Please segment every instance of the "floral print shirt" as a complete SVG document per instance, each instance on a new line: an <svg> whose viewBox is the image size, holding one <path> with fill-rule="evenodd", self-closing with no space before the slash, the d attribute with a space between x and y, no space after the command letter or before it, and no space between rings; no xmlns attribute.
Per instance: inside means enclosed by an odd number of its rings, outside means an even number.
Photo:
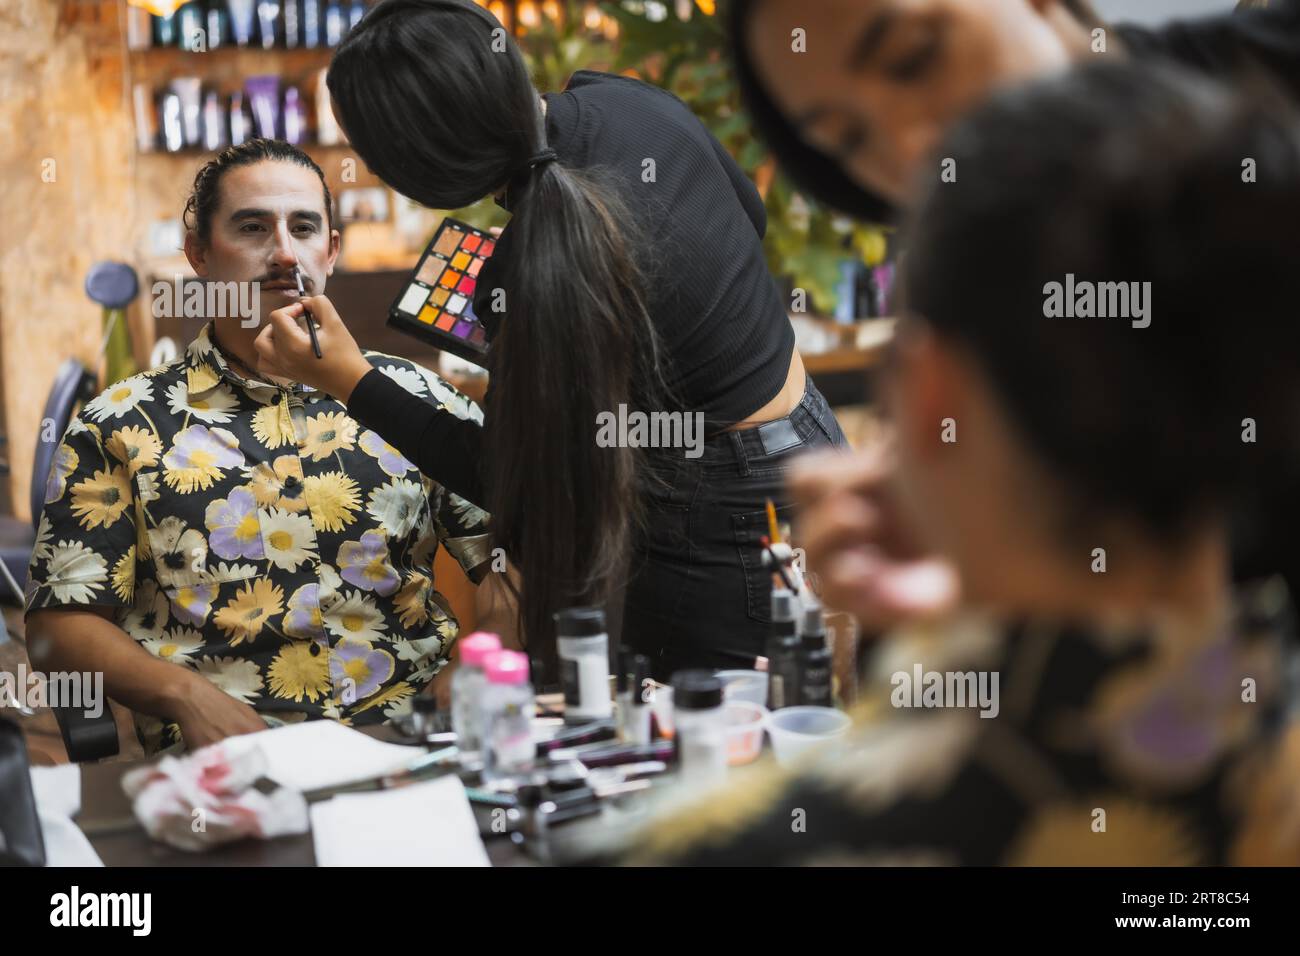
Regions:
<svg viewBox="0 0 1300 956"><path fill-rule="evenodd" d="M70 425L53 462L29 575L26 609L96 605L116 608L115 621L147 651L178 666L191 668L274 723L327 717L358 726L386 721L407 710L412 699L444 665L459 626L433 583L432 562L440 542L467 572L490 559L488 514L429 480L373 431L363 430L334 398L302 387L282 387L242 376L213 342L210 324L176 361L121 381L90 401ZM481 410L439 377L409 361L367 352L370 362L409 391L466 419L481 421ZM137 714L137 732L148 754L179 743L179 727Z"/></svg>
<svg viewBox="0 0 1300 956"><path fill-rule="evenodd" d="M1048 622L1012 624L969 615L940 625L908 628L874 648L865 697L854 708L855 723L842 747L791 770L766 762L732 770L724 789L672 807L635 840L626 862L685 865L1005 865L1052 866L1297 865L1300 850L1300 723L1287 714L1291 611L1285 586L1277 579L1243 592L1234 624L1191 631L1160 625L1103 629ZM945 702L928 674L997 673L997 709L972 706L917 706L917 667L927 689L919 699Z"/></svg>

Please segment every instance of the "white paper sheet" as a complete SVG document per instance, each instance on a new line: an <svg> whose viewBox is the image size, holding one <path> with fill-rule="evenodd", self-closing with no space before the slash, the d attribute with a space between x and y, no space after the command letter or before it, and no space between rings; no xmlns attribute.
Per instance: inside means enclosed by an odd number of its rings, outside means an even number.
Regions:
<svg viewBox="0 0 1300 956"><path fill-rule="evenodd" d="M103 867L102 862L86 837L70 818L80 810L81 794L80 768L73 763L49 767L30 767L33 790L45 846L47 866L58 867Z"/></svg>
<svg viewBox="0 0 1300 956"><path fill-rule="evenodd" d="M402 769L424 753L423 748L380 742L332 720L315 720L228 739L227 745L239 747L259 747L265 755L268 767L267 776L285 786L305 791L357 781Z"/></svg>
<svg viewBox="0 0 1300 956"><path fill-rule="evenodd" d="M449 776L392 790L361 794L344 794L311 807L312 834L318 866L490 866L472 809L459 778Z"/></svg>

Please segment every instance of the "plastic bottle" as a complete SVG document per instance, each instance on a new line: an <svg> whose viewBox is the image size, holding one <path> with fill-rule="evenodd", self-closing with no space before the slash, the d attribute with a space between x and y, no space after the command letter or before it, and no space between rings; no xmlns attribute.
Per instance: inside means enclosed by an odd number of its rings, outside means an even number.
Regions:
<svg viewBox="0 0 1300 956"><path fill-rule="evenodd" d="M827 645L824 616L821 606L815 602L805 606L799 657L799 703L803 706L833 707L832 685L832 654Z"/></svg>
<svg viewBox="0 0 1300 956"><path fill-rule="evenodd" d="M768 710L773 711L798 704L798 659L799 643L795 613L796 600L793 593L787 589L777 588L772 591L771 599L772 632L769 639L768 654Z"/></svg>
<svg viewBox="0 0 1300 956"><path fill-rule="evenodd" d="M534 768L535 752L531 724L534 708L533 692L529 679L529 660L525 654L504 650L490 652L483 662L487 682L483 692L483 748L484 760L483 779L488 782L528 773Z"/></svg>
<svg viewBox="0 0 1300 956"><path fill-rule="evenodd" d="M592 607L579 607L564 610L555 615L560 675L565 697L565 721L572 723L609 718L613 714L609 683L608 637L603 609Z"/></svg>
<svg viewBox="0 0 1300 956"><path fill-rule="evenodd" d="M499 635L483 632L475 632L459 642L460 665L453 675L451 685L452 728L457 735L457 743L462 763L476 763L481 759L482 739L482 700L487 681L483 665L487 655L502 649Z"/></svg>
<svg viewBox="0 0 1300 956"><path fill-rule="evenodd" d="M725 778L728 766L726 724L723 703L723 683L714 673L704 670L688 670L675 673L672 678L675 733L681 780L693 786L711 786Z"/></svg>

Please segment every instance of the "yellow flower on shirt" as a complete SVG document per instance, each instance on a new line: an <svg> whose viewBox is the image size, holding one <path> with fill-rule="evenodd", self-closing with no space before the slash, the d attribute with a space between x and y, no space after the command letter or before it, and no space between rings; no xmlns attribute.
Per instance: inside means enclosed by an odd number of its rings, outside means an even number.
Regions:
<svg viewBox="0 0 1300 956"><path fill-rule="evenodd" d="M355 512L360 508L359 487L353 479L340 472L334 471L306 478L304 494L310 511L313 524L318 531L341 531L356 520Z"/></svg>
<svg viewBox="0 0 1300 956"><path fill-rule="evenodd" d="M270 618L280 613L283 608L283 590L264 578L241 588L233 599L215 614L213 620L227 635L232 646L257 637Z"/></svg>
<svg viewBox="0 0 1300 956"><path fill-rule="evenodd" d="M156 435L147 428L136 426L129 426L113 432L105 445L108 452L127 467L128 474L133 476L142 468L156 466L162 451L162 445Z"/></svg>
<svg viewBox="0 0 1300 956"><path fill-rule="evenodd" d="M251 428L258 441L268 448L274 449L296 441L290 418L282 413L282 407L279 403L262 406L252 417Z"/></svg>
<svg viewBox="0 0 1300 956"><path fill-rule="evenodd" d="M315 461L319 461L341 450L350 450L354 447L357 431L357 423L342 412L319 413L306 421L307 437L302 449L304 456L309 456Z"/></svg>
<svg viewBox="0 0 1300 956"><path fill-rule="evenodd" d="M329 654L318 650L314 655L311 650L315 645L308 642L295 642L282 648L267 669L271 693L278 697L301 702L305 698L313 703L327 694L329 681Z"/></svg>
<svg viewBox="0 0 1300 956"><path fill-rule="evenodd" d="M424 623L428 618L428 599L432 589L432 580L420 572L409 575L405 583L395 596L394 600L402 626L408 629Z"/></svg>
<svg viewBox="0 0 1300 956"><path fill-rule="evenodd" d="M86 530L110 526L119 519L131 501L130 486L124 469L114 467L108 471L96 470L92 477L73 486L71 510Z"/></svg>
<svg viewBox="0 0 1300 956"><path fill-rule="evenodd" d="M129 603L133 599L135 579L136 545L131 545L114 566L111 583L115 594L122 600Z"/></svg>
<svg viewBox="0 0 1300 956"><path fill-rule="evenodd" d="M303 511L308 507L304 491L299 460L295 455L288 454L276 457L272 463L261 462L251 470L253 495L259 506L265 508L273 507L295 513Z"/></svg>

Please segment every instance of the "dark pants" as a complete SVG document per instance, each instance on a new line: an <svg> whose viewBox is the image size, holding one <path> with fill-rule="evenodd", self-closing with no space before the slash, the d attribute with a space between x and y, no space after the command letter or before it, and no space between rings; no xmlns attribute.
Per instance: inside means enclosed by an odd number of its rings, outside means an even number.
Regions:
<svg viewBox="0 0 1300 956"><path fill-rule="evenodd" d="M649 492L645 529L632 556L621 632L624 647L650 657L656 680L668 680L674 671L686 668L749 668L764 651L770 628L770 571L762 567L760 537L768 532L765 502L770 497L783 524L793 515L784 477L790 461L806 450L848 446L828 404L809 377L803 399L788 417L755 428L722 433L706 441L701 458L682 458L679 450L657 464L664 486Z"/></svg>

